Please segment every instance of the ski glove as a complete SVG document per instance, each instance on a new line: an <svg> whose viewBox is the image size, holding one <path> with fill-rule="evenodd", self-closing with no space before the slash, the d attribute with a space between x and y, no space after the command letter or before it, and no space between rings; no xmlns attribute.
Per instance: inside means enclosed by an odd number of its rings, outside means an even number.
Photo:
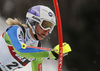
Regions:
<svg viewBox="0 0 100 71"><path fill-rule="evenodd" d="M69 47L69 43L68 45L65 41L63 44L63 56L65 56L69 53L67 52L71 52L72 51L70 45ZM58 59L59 51L59 44L57 45L53 48L57 51L51 51L51 56L53 54L55 57L55 59Z"/></svg>
<svg viewBox="0 0 100 71"><path fill-rule="evenodd" d="M71 47L69 45L69 43L68 45L65 41L63 44L63 54L67 53L71 51ZM53 48L56 50L55 52L58 54L59 54L59 43L58 45Z"/></svg>

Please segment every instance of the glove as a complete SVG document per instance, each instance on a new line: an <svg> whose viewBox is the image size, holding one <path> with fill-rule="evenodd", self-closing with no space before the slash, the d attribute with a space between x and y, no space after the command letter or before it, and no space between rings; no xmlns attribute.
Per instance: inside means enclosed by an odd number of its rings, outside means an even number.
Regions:
<svg viewBox="0 0 100 71"><path fill-rule="evenodd" d="M70 52L71 52L71 47L69 45L69 43L68 45L65 41L63 44L63 54ZM58 45L53 48L56 50L55 52L58 54L59 54L59 43Z"/></svg>
<svg viewBox="0 0 100 71"><path fill-rule="evenodd" d="M55 51L51 51L50 54L50 59L56 59L57 60L59 56L59 44L53 48L55 49L53 50L57 50ZM70 45L69 47L69 43L68 45L65 41L63 44L63 56L66 56L68 52L71 52L72 51Z"/></svg>

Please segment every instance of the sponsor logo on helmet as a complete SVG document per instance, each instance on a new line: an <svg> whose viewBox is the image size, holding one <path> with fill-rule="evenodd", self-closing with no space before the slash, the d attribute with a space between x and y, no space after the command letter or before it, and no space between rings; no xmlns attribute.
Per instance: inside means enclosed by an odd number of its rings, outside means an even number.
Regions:
<svg viewBox="0 0 100 71"><path fill-rule="evenodd" d="M38 20L36 21L40 21L40 19L34 16L32 16L32 18Z"/></svg>
<svg viewBox="0 0 100 71"><path fill-rule="evenodd" d="M48 14L51 18L53 15L50 11Z"/></svg>

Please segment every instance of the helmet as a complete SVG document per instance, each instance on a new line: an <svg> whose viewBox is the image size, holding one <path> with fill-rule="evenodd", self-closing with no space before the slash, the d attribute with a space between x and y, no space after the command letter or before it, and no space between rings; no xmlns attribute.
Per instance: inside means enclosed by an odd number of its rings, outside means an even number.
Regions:
<svg viewBox="0 0 100 71"><path fill-rule="evenodd" d="M30 8L26 15L26 23L30 26L28 27L32 27L30 28L34 30L35 26L33 26L37 24L35 23L39 23L40 27L44 30L48 30L49 28L49 33L51 33L53 29L56 24L56 18L54 12L48 7L42 5L38 5L36 6L32 6L34 7ZM49 23L45 24L47 25L45 26L41 24L45 21Z"/></svg>

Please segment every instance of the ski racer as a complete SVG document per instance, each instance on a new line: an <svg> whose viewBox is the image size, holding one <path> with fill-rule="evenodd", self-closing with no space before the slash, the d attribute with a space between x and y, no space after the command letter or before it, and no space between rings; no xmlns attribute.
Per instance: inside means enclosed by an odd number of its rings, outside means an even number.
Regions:
<svg viewBox="0 0 100 71"><path fill-rule="evenodd" d="M43 40L47 35L51 33L53 29L56 24L56 20L55 15L51 9L49 7L41 5L37 5L32 7L31 7L27 13L26 16L26 24L21 24L21 22L19 22L16 18L14 19L9 18L6 20L7 24L9 24L10 25L2 35L0 38L0 71L14 71L16 69L21 68L25 66L30 62L31 62L31 65L32 71L42 71L42 63L44 58L51 59L58 59L59 49L59 45L58 45L53 48L57 51L49 51L33 48L28 48L27 46L39 47L41 48L40 40ZM64 43L63 44L63 54L65 54L71 51L71 49L69 45L70 44Z"/></svg>

